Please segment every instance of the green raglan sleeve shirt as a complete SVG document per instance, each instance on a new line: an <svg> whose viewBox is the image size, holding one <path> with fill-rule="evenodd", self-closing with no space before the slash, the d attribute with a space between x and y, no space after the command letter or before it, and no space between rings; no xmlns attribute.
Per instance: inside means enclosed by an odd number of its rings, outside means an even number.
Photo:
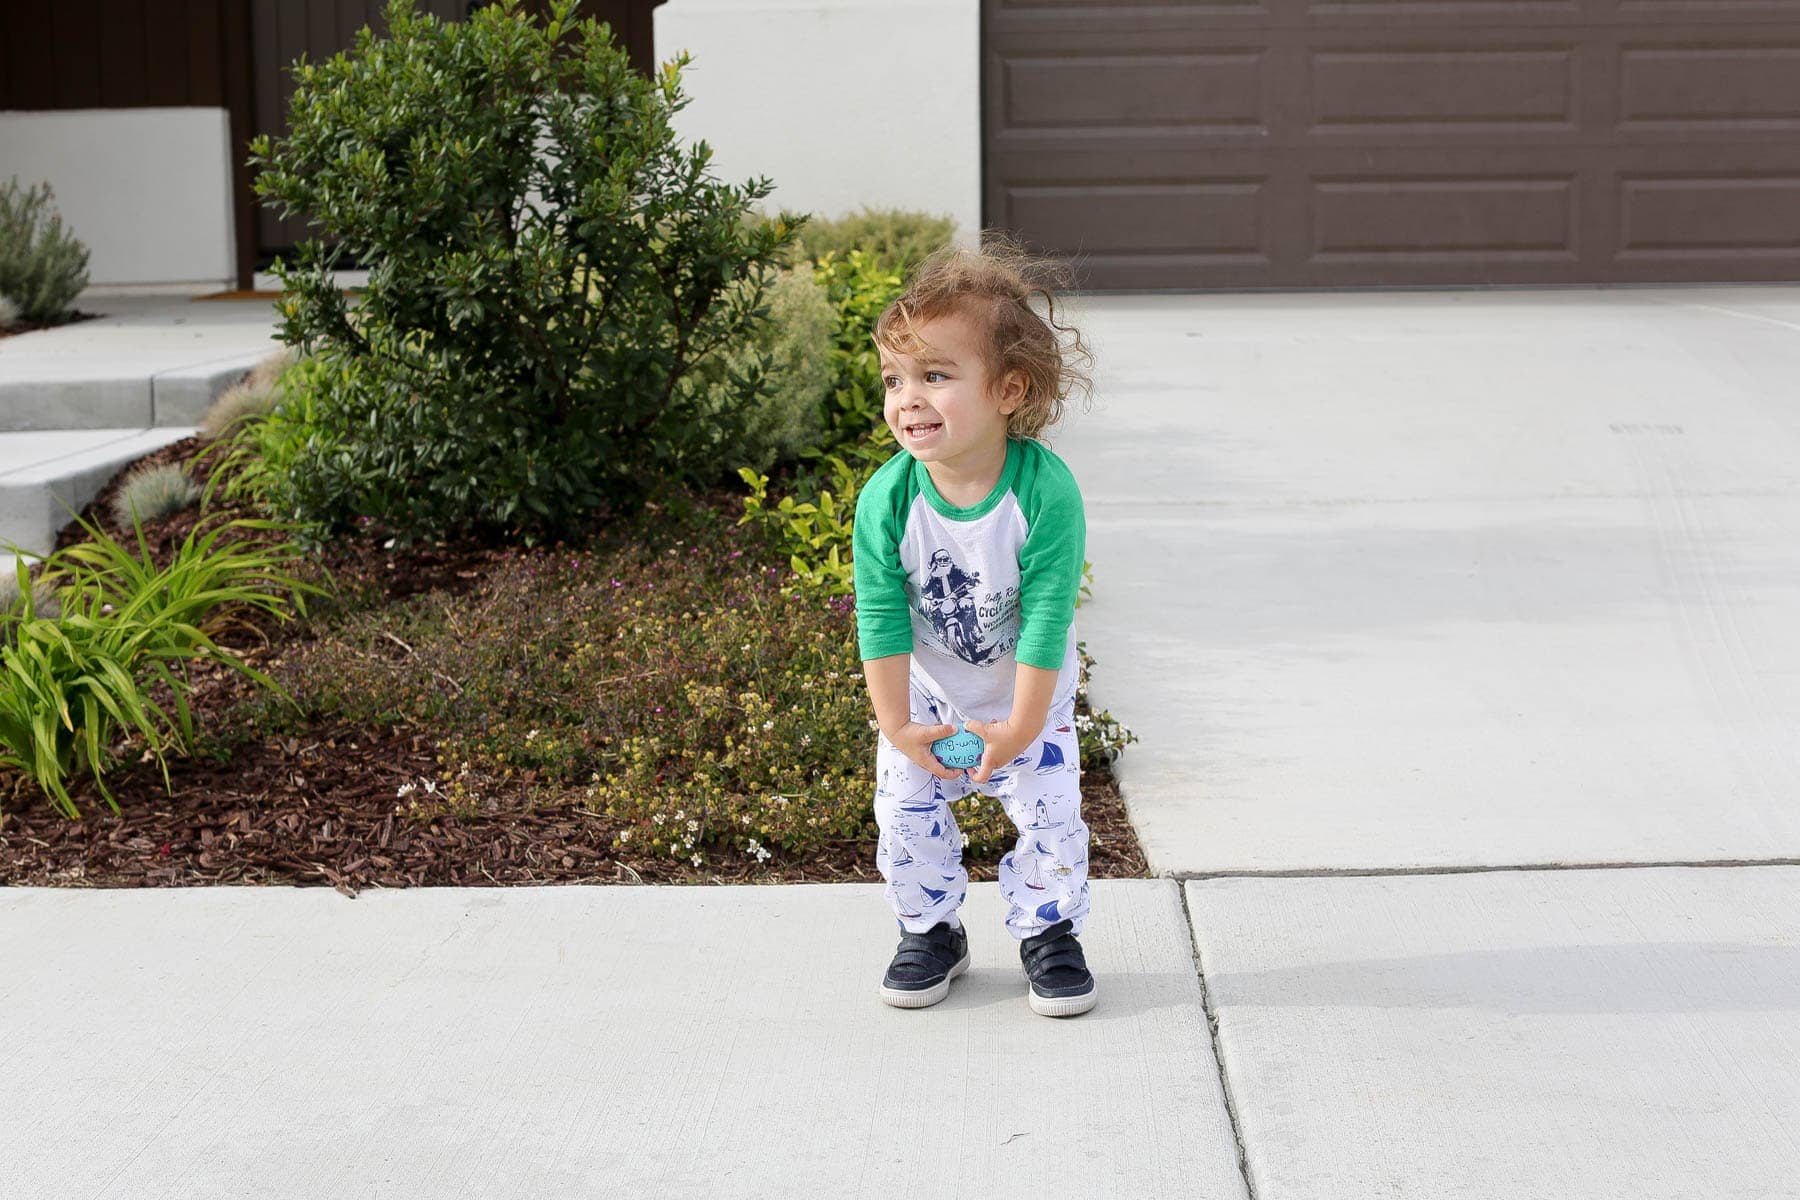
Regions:
<svg viewBox="0 0 1800 1200"><path fill-rule="evenodd" d="M906 584L907 572L901 561L900 548L907 512L917 488L910 489L912 456L902 450L876 471L858 494L852 531L853 577L860 655L865 660L911 652L913 635Z"/></svg>
<svg viewBox="0 0 1800 1200"><path fill-rule="evenodd" d="M1060 459L1047 453L1028 460L1017 489L1027 524L1027 536L1019 551L1020 574L1021 628L1014 654L1018 662L1046 670L1058 670L1064 663L1068 631L1073 622L1085 558L1085 515L1081 495L1072 473Z"/></svg>

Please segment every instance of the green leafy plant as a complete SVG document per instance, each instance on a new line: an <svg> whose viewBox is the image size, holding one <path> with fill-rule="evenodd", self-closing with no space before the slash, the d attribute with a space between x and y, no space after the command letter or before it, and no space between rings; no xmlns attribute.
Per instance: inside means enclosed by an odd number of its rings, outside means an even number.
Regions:
<svg viewBox="0 0 1800 1200"><path fill-rule="evenodd" d="M135 470L124 479L113 499L112 510L115 520L122 525L132 525L134 510L138 519L154 521L161 520L186 508L199 499L203 491L179 464L165 463Z"/></svg>
<svg viewBox="0 0 1800 1200"><path fill-rule="evenodd" d="M408 542L477 525L522 532L528 545L563 531L600 506L633 507L666 482L718 480L715 446L740 431L763 393L762 371L733 366L725 390L684 388L682 380L710 355L744 344L765 310L764 292L799 218L747 223L743 217L773 186L763 178L732 187L711 177L709 146L680 147L670 119L686 102L679 85L683 54L646 80L601 24L574 20L575 0L555 0L542 24L506 0L448 24L391 0L385 38L361 31L352 50L323 63L296 65L287 137L252 142L258 193L288 214L306 214L334 244L306 243L293 266L281 262L283 341L334 350L344 369L319 388L312 416L323 436L300 445L286 470L323 481L291 484L288 499L301 521L322 532L371 514ZM330 272L347 254L368 265L371 275L355 309Z"/></svg>
<svg viewBox="0 0 1800 1200"><path fill-rule="evenodd" d="M64 229L61 217L49 208L53 195L48 182L21 190L16 176L0 187L0 293L14 309L12 320L40 324L57 324L73 317L72 304L88 283L89 250Z"/></svg>
<svg viewBox="0 0 1800 1200"><path fill-rule="evenodd" d="M226 529L275 529L273 522L238 519L216 527L197 540L193 529L165 567L156 568L140 524L133 522L141 557L133 555L99 528L76 516L91 540L67 546L47 558L38 582L59 584L60 616L39 615L23 556L16 565L19 600L0 613L0 766L15 768L37 783L69 818L81 816L64 783L76 767L85 766L114 813L120 808L104 782L115 732L120 726L141 734L157 758L169 787L165 747L191 753L195 744L185 664L196 659L215 661L279 692L278 684L219 647L210 637L232 621L237 606L256 606L285 620L289 601L304 615L304 592L324 590L278 570L293 551L291 544L260 545L248 538L221 548L217 543ZM163 682L175 696L176 719L148 697L148 686ZM184 666L179 676L168 668L171 661Z"/></svg>
<svg viewBox="0 0 1800 1200"><path fill-rule="evenodd" d="M824 428L817 454L824 455L865 440L872 432L883 428L883 394L878 352L872 340L875 323L887 306L903 292L901 273L883 265L873 253L854 248L841 257L829 254L815 268L835 311L832 358L836 379L822 415Z"/></svg>
<svg viewBox="0 0 1800 1200"><path fill-rule="evenodd" d="M784 595L801 588L828 596L847 596L853 591L853 570L851 560L852 531L857 493L863 481L843 460L832 456L826 460L833 486L817 490L810 499L798 500L790 494L771 505L768 496L768 477L745 467L739 473L750 489L739 524L757 524L772 536L779 553L785 554L798 584L784 587Z"/></svg>

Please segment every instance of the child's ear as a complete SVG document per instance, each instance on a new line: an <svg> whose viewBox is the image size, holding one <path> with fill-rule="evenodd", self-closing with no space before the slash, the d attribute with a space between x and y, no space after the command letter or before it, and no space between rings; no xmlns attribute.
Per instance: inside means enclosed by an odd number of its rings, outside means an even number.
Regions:
<svg viewBox="0 0 1800 1200"><path fill-rule="evenodd" d="M1010 415L1023 403L1028 389L1028 379L1023 371L1016 369L1008 372L1002 382L1001 398L997 409L1003 414Z"/></svg>

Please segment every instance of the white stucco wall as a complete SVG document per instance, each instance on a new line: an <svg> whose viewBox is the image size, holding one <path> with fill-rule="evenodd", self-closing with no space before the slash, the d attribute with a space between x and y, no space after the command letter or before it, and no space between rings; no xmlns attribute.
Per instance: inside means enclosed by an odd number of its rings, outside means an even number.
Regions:
<svg viewBox="0 0 1800 1200"><path fill-rule="evenodd" d="M227 287L236 275L227 112L220 108L143 108L0 113L0 179L17 176L22 185L49 181L64 225L90 249L89 271L91 284L215 283Z"/></svg>
<svg viewBox="0 0 1800 1200"><path fill-rule="evenodd" d="M670 0L655 10L655 56L662 63L684 48L694 56L682 79L691 104L677 116L677 128L686 140L704 139L715 152L713 168L719 178L736 184L751 176L769 176L777 188L763 204L834 217L867 205L921 210L953 216L963 241L972 241L981 219L980 99L980 0Z"/></svg>

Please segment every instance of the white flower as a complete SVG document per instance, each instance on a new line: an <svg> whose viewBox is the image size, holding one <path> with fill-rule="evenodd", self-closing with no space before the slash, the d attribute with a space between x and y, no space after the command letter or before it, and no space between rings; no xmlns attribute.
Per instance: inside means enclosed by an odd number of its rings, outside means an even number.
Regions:
<svg viewBox="0 0 1800 1200"><path fill-rule="evenodd" d="M687 829L690 831L697 831L700 824L697 819L690 819L687 824Z"/></svg>
<svg viewBox="0 0 1800 1200"><path fill-rule="evenodd" d="M765 732L772 730L774 727L774 723L772 719L764 722L761 728Z"/></svg>
<svg viewBox="0 0 1800 1200"><path fill-rule="evenodd" d="M970 835L965 832L961 835L962 845L966 848L970 843Z"/></svg>
<svg viewBox="0 0 1800 1200"><path fill-rule="evenodd" d="M534 739L538 736L539 731L534 728L527 732L526 739L528 742Z"/></svg>
<svg viewBox="0 0 1800 1200"><path fill-rule="evenodd" d="M697 853L692 856L691 861L693 866L698 867L702 865L702 855Z"/></svg>
<svg viewBox="0 0 1800 1200"><path fill-rule="evenodd" d="M801 745L804 747L812 745L812 739L809 733L801 738Z"/></svg>
<svg viewBox="0 0 1800 1200"><path fill-rule="evenodd" d="M415 790L415 786L410 781L399 786L396 793L397 798L406 796Z"/></svg>
<svg viewBox="0 0 1800 1200"><path fill-rule="evenodd" d="M660 825L664 823L664 818L662 814L658 813L652 815L653 824Z"/></svg>
<svg viewBox="0 0 1800 1200"><path fill-rule="evenodd" d="M620 832L620 839L621 843L629 842L632 832L630 829L626 829Z"/></svg>

